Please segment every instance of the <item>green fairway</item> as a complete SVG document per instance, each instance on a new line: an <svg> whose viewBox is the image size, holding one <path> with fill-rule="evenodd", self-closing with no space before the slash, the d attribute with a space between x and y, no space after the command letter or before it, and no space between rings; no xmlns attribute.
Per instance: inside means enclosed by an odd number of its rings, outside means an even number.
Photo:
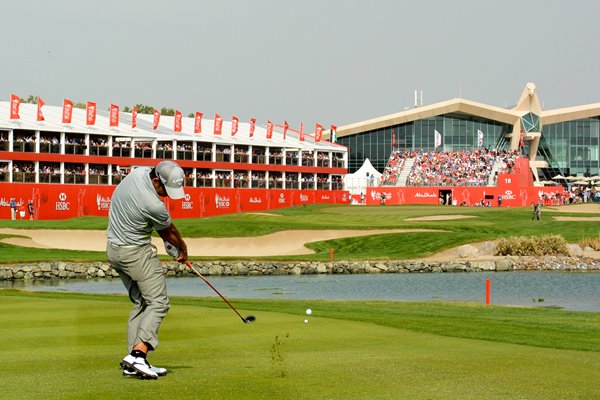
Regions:
<svg viewBox="0 0 600 400"><path fill-rule="evenodd" d="M531 221L531 210L527 208L488 208L421 206L414 205L377 207L315 205L276 210L269 213L245 213L198 219L178 219L176 224L184 237L238 237L263 235L283 230L356 229L410 229L419 228L441 230L445 232L403 233L348 238L309 243L308 247L314 250L314 255L268 257L269 259L287 261L297 260L318 261L328 261L331 247L335 250L336 260L391 259L408 259L428 256L442 250L464 244L513 236L560 234L569 242L576 242L585 237L596 237L600 231L598 221L557 221L552 217L561 215L584 217L596 214L578 214L566 212L546 213L541 221ZM29 249L25 253L21 247L0 244L0 263L32 262L53 260L68 261L105 261L104 252L83 252L63 250ZM62 221L0 221L0 228L47 229L106 229L108 219L97 217L84 217ZM418 217L453 214L466 215L473 218L435 221L408 221L407 219Z"/></svg>
<svg viewBox="0 0 600 400"><path fill-rule="evenodd" d="M372 399L592 399L600 397L600 313L577 313L554 310L482 306L473 304L429 303L296 301L286 300L235 300L242 314L254 314L258 320L252 324L245 324L218 299L174 298L172 308L160 331L161 346L150 358L154 364L167 367L169 374L155 382L122 377L118 363L125 354L125 326L130 305L126 296L30 293L1 290L0 295L0 336L3 340L0 369L0 399ZM303 312L309 306L314 314L308 318Z"/></svg>

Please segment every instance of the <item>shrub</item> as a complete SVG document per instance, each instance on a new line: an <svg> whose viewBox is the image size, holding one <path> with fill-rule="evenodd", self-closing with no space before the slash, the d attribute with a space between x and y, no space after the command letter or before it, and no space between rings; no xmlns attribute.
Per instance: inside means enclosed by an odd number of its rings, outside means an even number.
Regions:
<svg viewBox="0 0 600 400"><path fill-rule="evenodd" d="M589 238L585 237L578 243L580 244L582 248L589 247L597 251L600 251L600 233L595 237L593 237Z"/></svg>
<svg viewBox="0 0 600 400"><path fill-rule="evenodd" d="M496 255L502 255L525 256L537 256L563 254L568 256L567 244L566 240L560 235L546 235L542 236L525 236L505 238L498 240L496 247Z"/></svg>

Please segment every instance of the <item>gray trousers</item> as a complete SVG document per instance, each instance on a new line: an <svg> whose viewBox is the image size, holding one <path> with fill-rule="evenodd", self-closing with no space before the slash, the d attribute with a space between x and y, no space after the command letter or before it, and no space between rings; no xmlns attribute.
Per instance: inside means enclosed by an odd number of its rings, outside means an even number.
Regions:
<svg viewBox="0 0 600 400"><path fill-rule="evenodd" d="M119 246L107 243L107 255L109 263L118 273L127 290L134 307L129 314L127 334L128 340L128 353L136 345L142 342L148 343L155 350L159 343L158 336L158 331L163 319L167 314L170 306L166 291L166 279L165 270L158 260L156 248L150 244L139 246Z"/></svg>

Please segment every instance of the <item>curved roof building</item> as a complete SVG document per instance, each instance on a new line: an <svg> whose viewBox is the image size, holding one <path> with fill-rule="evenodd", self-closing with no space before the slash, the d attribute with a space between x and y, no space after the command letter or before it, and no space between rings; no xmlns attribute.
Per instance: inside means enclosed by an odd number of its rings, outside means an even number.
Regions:
<svg viewBox="0 0 600 400"><path fill-rule="evenodd" d="M600 103L549 110L543 109L534 83L527 83L516 105L511 108L503 108L458 98L426 106L417 107L397 113L339 127L337 131L338 143L349 147L348 162L349 172L353 172L361 166L364 159L369 158L378 171L383 171L390 154L394 149L438 151L460 151L472 149L479 146L502 148L519 149L522 155L529 158L529 164L535 181L546 180L558 175L582 175L587 176L600 174Z"/></svg>

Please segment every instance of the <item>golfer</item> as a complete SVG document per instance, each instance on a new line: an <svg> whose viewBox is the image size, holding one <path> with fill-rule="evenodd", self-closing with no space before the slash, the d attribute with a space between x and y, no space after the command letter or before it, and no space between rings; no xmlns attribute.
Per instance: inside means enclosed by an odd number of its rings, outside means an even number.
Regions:
<svg viewBox="0 0 600 400"><path fill-rule="evenodd" d="M111 201L107 234L107 255L109 263L118 273L128 292L133 305L128 321L127 337L129 354L120 362L124 376L137 376L147 379L155 379L167 373L166 369L152 366L147 360L148 352L156 349L159 343L158 330L170 307L166 291L166 275L158 258L156 247L151 244L151 234L155 228L163 240L172 244L180 250L176 261L184 263L187 259L187 247L171 218L161 198L167 196L173 199L184 198L184 172L178 164L172 161L162 161L154 168L142 167L137 168L124 178L114 191Z"/></svg>

